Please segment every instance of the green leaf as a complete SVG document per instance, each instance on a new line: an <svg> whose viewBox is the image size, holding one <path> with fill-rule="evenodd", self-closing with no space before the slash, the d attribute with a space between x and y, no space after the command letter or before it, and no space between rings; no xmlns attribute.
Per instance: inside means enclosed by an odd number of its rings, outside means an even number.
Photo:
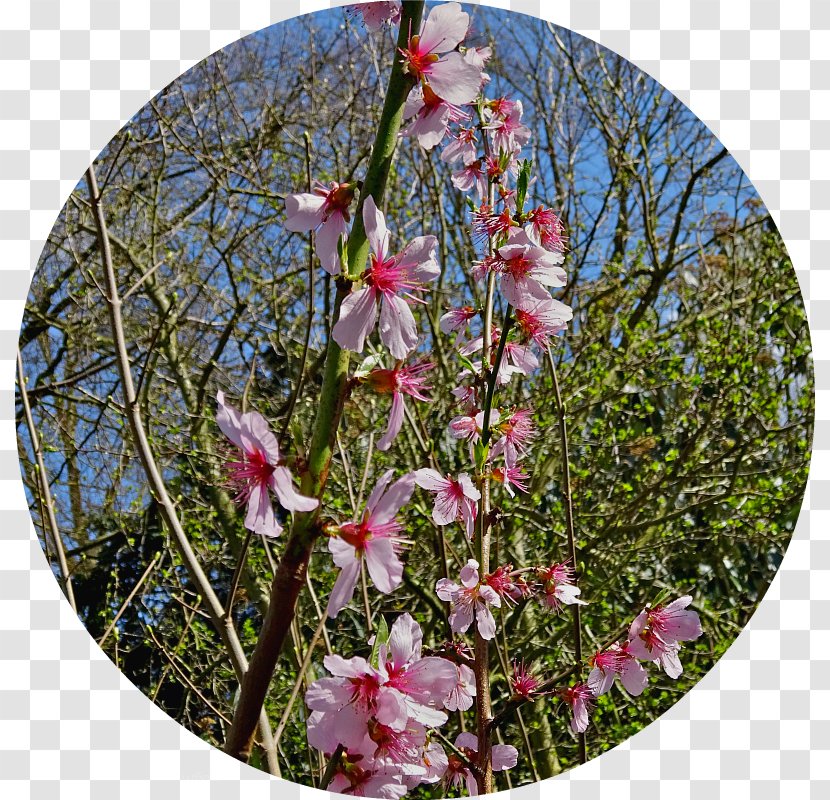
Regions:
<svg viewBox="0 0 830 800"><path fill-rule="evenodd" d="M389 631L388 626L384 617L380 615L380 620L378 624L371 653L370 662L377 669L379 665L379 659L380 647L388 642L389 638Z"/></svg>

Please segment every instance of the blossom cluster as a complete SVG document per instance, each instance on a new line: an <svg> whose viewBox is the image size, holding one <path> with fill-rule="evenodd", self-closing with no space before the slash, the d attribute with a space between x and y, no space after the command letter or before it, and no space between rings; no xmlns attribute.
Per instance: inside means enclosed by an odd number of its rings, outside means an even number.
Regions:
<svg viewBox="0 0 830 800"><path fill-rule="evenodd" d="M459 692L468 698L476 691L469 674L461 676L456 665L444 658L422 655L422 634L419 624L408 614L402 614L394 622L385 641L376 641L374 663L359 657L345 659L337 655L328 655L323 663L332 676L315 681L306 692L306 704L312 712L308 720L308 741L330 759L339 751L329 790L361 796L398 798L417 785L444 782L449 785L465 783L474 795L477 786L470 767L478 740L469 734L460 734L455 743L457 751L468 756L462 760L455 751L448 755L432 733L447 721L447 711L459 708ZM494 769L504 769L516 765L518 753L511 745L494 747Z"/></svg>
<svg viewBox="0 0 830 800"><path fill-rule="evenodd" d="M444 473L436 463L398 476L389 468L350 521L320 521L337 574L325 612L333 620L347 607L364 572L378 593L391 594L403 583L402 551L408 545L402 513L418 487L431 498L431 520L441 531L455 525L470 546L485 531L488 507L482 491L498 485L504 505L534 487L525 465L538 432L530 402L500 407L496 391L540 368L540 356L573 319L572 309L551 294L566 285L564 227L554 210L541 204L526 210L531 164L520 157L532 138L519 99L484 96L491 79L484 70L493 52L470 44L470 16L453 2L433 7L419 29L395 55L414 85L405 105L402 135L429 152L441 147L439 159L452 168L452 185L468 196L478 254L471 277L486 289L488 309L463 304L447 309L438 323L441 333L453 342L459 365L451 393L455 405L446 434L470 465ZM452 640L434 655L422 655L422 629L408 613L367 643L371 657L328 655L323 662L331 676L314 681L306 693L309 744L332 761L330 790L360 796L399 798L422 783L467 788L470 794L478 794L478 740L464 731L447 751L438 732L451 713L469 710L477 693L475 668L489 670L489 663L472 662L464 637L472 628L485 642L497 638L495 610L533 601L552 612L584 604L572 559L516 569L508 563L483 567L471 557L460 569L457 580L441 578L434 590L447 605ZM285 196L287 230L315 233L314 251L324 271L338 278L341 303L330 336L340 348L362 354L376 331L381 347L368 355L353 374L350 382L392 399L387 425L376 446L387 452L402 429L408 402L431 402L429 373L435 366L425 351L414 311L441 272L435 235L418 236L395 246L378 198L361 195L357 212L370 250L365 267L347 263L351 216L359 183L334 181ZM584 733L597 698L609 691L617 678L629 695L640 695L648 682L647 664L654 664L672 680L681 676L680 643L696 640L703 632L688 595L664 605L647 606L631 623L625 640L605 647L588 659L589 677L561 687L537 675L532 666L518 661L508 679L515 701L553 695L571 709L571 731ZM271 496L285 512L312 512L320 503L296 489L288 460L262 414L234 409L219 392L217 424L238 452L225 465L238 504L246 506L245 527L264 536L279 536L281 529ZM349 7L372 32L401 23L401 2L369 2ZM515 766L519 755L513 745L491 745L491 765L495 772ZM496 304L504 312L499 325L490 318Z"/></svg>

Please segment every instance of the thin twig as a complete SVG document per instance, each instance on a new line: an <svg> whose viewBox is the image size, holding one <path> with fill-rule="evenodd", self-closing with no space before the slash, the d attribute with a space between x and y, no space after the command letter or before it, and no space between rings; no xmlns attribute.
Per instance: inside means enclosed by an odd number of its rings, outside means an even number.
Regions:
<svg viewBox="0 0 830 800"><path fill-rule="evenodd" d="M44 525L44 542L46 542L45 530L47 526L53 540L58 560L61 581L67 598L74 612L78 613L63 542L55 514L54 505L42 451L40 439L33 417L29 400L21 352L18 347L17 356L18 388L35 459L37 478L40 487L41 505L45 516Z"/></svg>
<svg viewBox="0 0 830 800"><path fill-rule="evenodd" d="M156 554L151 561L121 606L114 618L98 641L98 646L102 648L121 617L156 565L159 560L159 554Z"/></svg>

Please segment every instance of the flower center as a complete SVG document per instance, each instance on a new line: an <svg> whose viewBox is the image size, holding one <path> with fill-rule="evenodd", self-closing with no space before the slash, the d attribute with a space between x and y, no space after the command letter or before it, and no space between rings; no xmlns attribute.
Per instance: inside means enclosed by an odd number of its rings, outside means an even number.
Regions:
<svg viewBox="0 0 830 800"><path fill-rule="evenodd" d="M276 467L268 462L266 454L259 450L243 453L242 461L228 461L225 465L229 481L236 491L234 501L240 505L246 503L255 487L267 485Z"/></svg>

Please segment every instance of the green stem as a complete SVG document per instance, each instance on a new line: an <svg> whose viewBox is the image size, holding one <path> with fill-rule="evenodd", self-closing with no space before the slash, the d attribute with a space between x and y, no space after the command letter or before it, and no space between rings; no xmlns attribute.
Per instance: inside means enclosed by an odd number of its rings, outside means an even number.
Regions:
<svg viewBox="0 0 830 800"><path fill-rule="evenodd" d="M295 514L284 552L274 577L268 611L247 671L240 687L239 698L225 745L225 752L246 762L250 754L257 722L288 631L295 615L298 595L305 582L308 563L315 542L320 533L318 508L314 512ZM338 318L342 302L350 292L353 281L363 272L369 254L369 246L362 219L362 207L366 197L371 195L378 206L382 205L393 156L402 123L405 102L415 80L403 72L402 60L395 54L385 101L346 251L347 275L338 279L332 326ZM327 481L336 435L348 389L349 354L329 336L322 386L318 398L317 412L301 485L301 493L321 499ZM420 30L424 1L404 2L397 47L406 48L410 32Z"/></svg>

